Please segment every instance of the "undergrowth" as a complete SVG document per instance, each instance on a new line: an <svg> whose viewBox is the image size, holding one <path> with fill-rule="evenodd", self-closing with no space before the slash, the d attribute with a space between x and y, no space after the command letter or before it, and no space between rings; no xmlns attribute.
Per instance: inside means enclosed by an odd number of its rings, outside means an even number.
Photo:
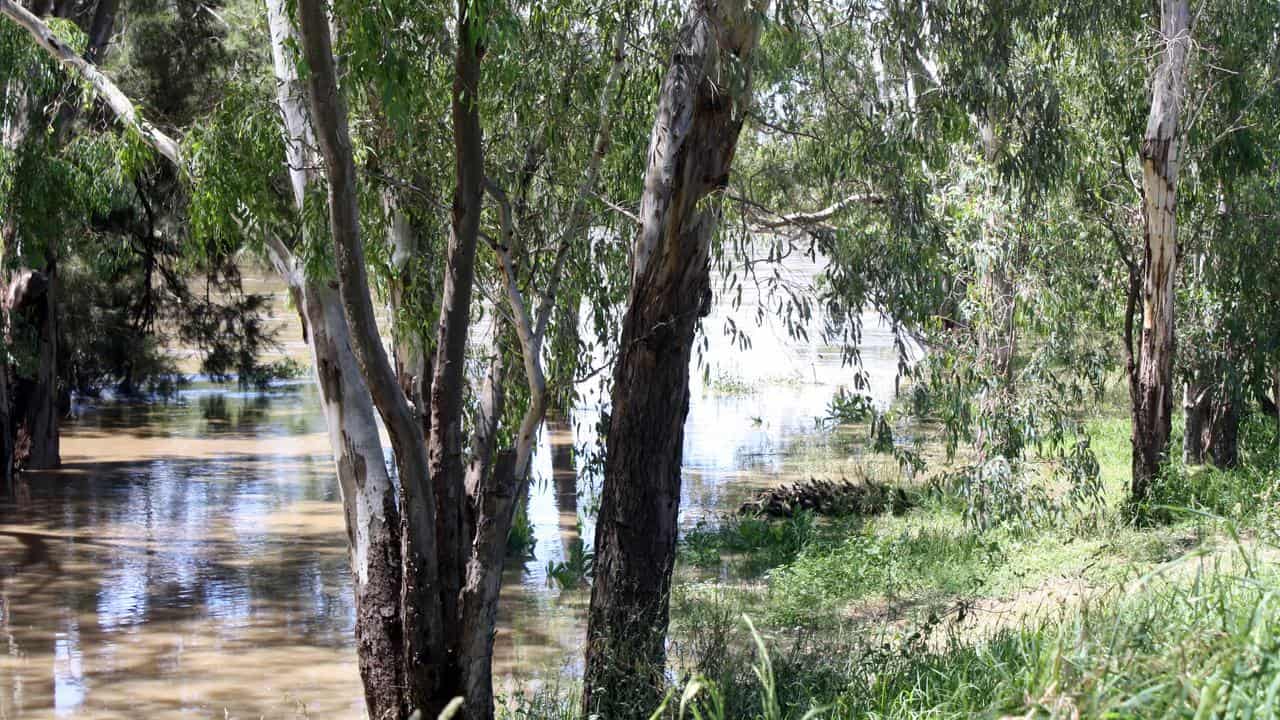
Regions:
<svg viewBox="0 0 1280 720"><path fill-rule="evenodd" d="M1020 519L984 526L970 522L956 497L922 492L922 504L903 516L821 518L805 513L782 519L735 517L697 526L681 539L679 578L673 590L670 635L671 693L654 718L801 720L805 718L1049 718L1210 717L1276 718L1280 704L1280 571L1274 570L1280 478L1274 422L1253 418L1244 424L1241 447L1263 449L1243 457L1237 469L1187 468L1173 461L1156 484L1146 526L1134 527L1120 511L1129 475L1128 422L1112 418L1089 423L1104 504L1087 506L1073 518L1057 515L1031 527ZM521 696L506 707L506 717L530 720L577 718L576 687ZM1054 600L1044 613L1019 611L1019 598L1065 580L1085 589L1071 601ZM1008 619L985 624L973 618L985 605L1014 608ZM745 614L759 622L759 633L742 621ZM645 718L655 709L637 709L636 717Z"/></svg>
<svg viewBox="0 0 1280 720"><path fill-rule="evenodd" d="M1073 718L1183 717L1190 718L1275 718L1280 707L1280 575L1265 565L1256 550L1240 544L1228 556L1190 556L1146 575L1131 577L1128 591L1117 588L1077 606L1062 607L1054 617L997 629L983 636L967 635L934 618L915 631L891 639L847 632L833 635L762 634L734 617L729 646L703 658L709 663L686 668L652 718L803 720L808 717L901 719L990 717ZM543 693L523 697L504 716L531 720L575 718L574 709L564 694Z"/></svg>

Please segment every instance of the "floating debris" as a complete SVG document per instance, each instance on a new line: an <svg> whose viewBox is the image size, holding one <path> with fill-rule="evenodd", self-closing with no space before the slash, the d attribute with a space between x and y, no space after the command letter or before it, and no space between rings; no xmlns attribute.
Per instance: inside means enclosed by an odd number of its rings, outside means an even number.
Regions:
<svg viewBox="0 0 1280 720"><path fill-rule="evenodd" d="M900 487L877 483L869 479L855 482L842 477L840 481L822 480L812 477L807 481L764 490L742 504L737 511L741 515L761 515L775 517L790 517L801 511L809 511L826 516L851 515L871 516L889 512L899 516L915 504L911 496Z"/></svg>

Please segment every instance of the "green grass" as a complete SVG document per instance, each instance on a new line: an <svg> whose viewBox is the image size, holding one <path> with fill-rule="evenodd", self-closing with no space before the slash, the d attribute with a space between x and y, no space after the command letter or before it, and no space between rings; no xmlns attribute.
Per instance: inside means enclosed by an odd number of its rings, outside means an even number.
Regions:
<svg viewBox="0 0 1280 720"><path fill-rule="evenodd" d="M933 527L908 527L897 533L878 532L873 528L851 534L835 544L817 543L807 546L794 561L776 570L769 578L766 618L773 623L790 626L822 624L837 616L855 601L873 598L891 601L907 598L949 596L972 592L983 585L988 574L1004 560L999 541L953 528Z"/></svg>
<svg viewBox="0 0 1280 720"><path fill-rule="evenodd" d="M736 575L750 577L791 561L822 533L827 535L842 534L846 524L842 523L833 528L829 524L821 527L813 514L802 512L791 518L776 520L764 518L732 516L715 523L702 522L684 534L679 549L679 560L696 567L703 568L729 566Z"/></svg>
<svg viewBox="0 0 1280 720"><path fill-rule="evenodd" d="M1174 461L1156 484L1150 525L1134 528L1121 512L1129 479L1129 425L1126 418L1109 415L1089 422L1106 504L1087 507L1076 517L1034 528L1003 526L981 531L966 523L954 499L935 495L902 517L761 519L737 518L697 527L682 539L680 580L673 591L670 657L676 685L663 717L684 717L798 719L817 708L828 718L1091 717L1275 718L1280 704L1280 572L1272 569L1280 540L1280 468L1273 421L1250 419L1242 430L1242 467L1233 470L1189 469ZM573 718L573 704L554 692L522 706L520 718ZM1039 590L1065 581L1084 589L1073 599L1030 610ZM985 607L1014 608L1006 620L974 623L972 617ZM769 650L768 662L741 619L753 617Z"/></svg>
<svg viewBox="0 0 1280 720"><path fill-rule="evenodd" d="M661 717L693 717L692 707L706 720L734 718L799 718L816 711L816 717L905 719L990 717L1184 718L1275 718L1280 704L1280 576L1243 545L1239 550L1254 555L1248 565L1215 556L1189 558L1147 575L1131 577L1127 593L1117 588L1082 605L1063 608L1055 617L999 629L983 637L949 632L944 620L890 642L881 637L847 633L799 638L765 632L758 646L742 621L734 622L729 652L721 646L720 662L696 674L683 675ZM534 719L574 717L563 696L543 695L506 717Z"/></svg>

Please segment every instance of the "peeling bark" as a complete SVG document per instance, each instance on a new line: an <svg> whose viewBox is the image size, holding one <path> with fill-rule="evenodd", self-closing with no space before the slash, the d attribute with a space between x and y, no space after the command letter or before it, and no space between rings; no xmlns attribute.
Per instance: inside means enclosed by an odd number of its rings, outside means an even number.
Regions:
<svg viewBox="0 0 1280 720"><path fill-rule="evenodd" d="M437 516L421 423L401 390L378 332L368 281L360 230L355 168L349 135L346 106L338 85L325 3L320 0L299 1L301 45L310 70L307 80L311 116L328 180L330 224L341 304L351 336L351 348L392 443L400 479L402 516L402 608L405 643L406 691L409 709L437 716L452 697L441 693L455 686L445 655L451 645L452 616L440 613L450 609L448 596L442 593L441 566L447 567L456 556L449 545L438 555L436 542Z"/></svg>
<svg viewBox="0 0 1280 720"><path fill-rule="evenodd" d="M1167 457L1174 389L1172 374L1174 347L1174 286L1177 258L1177 185L1179 171L1180 111L1185 92L1185 73L1190 44L1190 14L1187 0L1162 0L1160 4L1161 62L1153 78L1151 108L1140 154L1143 171L1144 257L1142 291L1142 328L1136 380L1136 401L1133 408L1132 500L1139 504L1149 496L1151 484Z"/></svg>
<svg viewBox="0 0 1280 720"><path fill-rule="evenodd" d="M405 696L404 637L401 608L401 563L400 516L395 500L395 491L386 465L370 396L355 361L336 290L320 283L306 282L291 288L307 331L342 496L355 590L357 656L370 719L405 718L408 714Z"/></svg>
<svg viewBox="0 0 1280 720"><path fill-rule="evenodd" d="M355 589L357 654L369 717L377 720L406 718L409 713L410 648L407 641L404 589L405 561L404 522L383 453L372 397L353 351L351 335L337 289L308 277L285 244L268 238L269 254L277 271L290 285L310 346L342 495ZM307 190L315 182L313 150L316 146L305 102L305 91L287 49L299 41L284 0L266 0L288 172L296 209L301 211Z"/></svg>

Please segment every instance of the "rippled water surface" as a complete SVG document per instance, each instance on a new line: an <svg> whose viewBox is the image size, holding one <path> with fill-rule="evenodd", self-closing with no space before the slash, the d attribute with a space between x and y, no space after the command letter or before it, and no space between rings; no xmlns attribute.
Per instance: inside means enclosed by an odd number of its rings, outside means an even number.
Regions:
<svg viewBox="0 0 1280 720"><path fill-rule="evenodd" d="M352 640L353 612L342 519L322 417L309 381L262 395L197 385L168 404L83 406L65 427L62 470L26 477L16 496L0 502L0 718L72 717L121 718L164 717L358 717L363 713ZM833 391L854 379L834 351L816 342L796 342L778 328L753 328L751 350L735 351L719 330L728 316L749 327L755 308L749 300L738 310L719 306L706 323L711 377L733 380L706 386L696 377L685 442L684 523L732 510L752 489L796 479L792 446L809 442ZM500 615L496 662L505 688L578 669L587 597L583 590L564 591L547 581L547 564L564 559L584 522L588 541L592 532L587 512L595 493L586 451L593 446L599 403L590 386L572 424L553 425L543 432L528 504L536 538L533 558L509 561ZM872 327L864 335L863 358L878 400L890 398L895 357L887 334ZM797 282L812 278L812 268L798 268Z"/></svg>

